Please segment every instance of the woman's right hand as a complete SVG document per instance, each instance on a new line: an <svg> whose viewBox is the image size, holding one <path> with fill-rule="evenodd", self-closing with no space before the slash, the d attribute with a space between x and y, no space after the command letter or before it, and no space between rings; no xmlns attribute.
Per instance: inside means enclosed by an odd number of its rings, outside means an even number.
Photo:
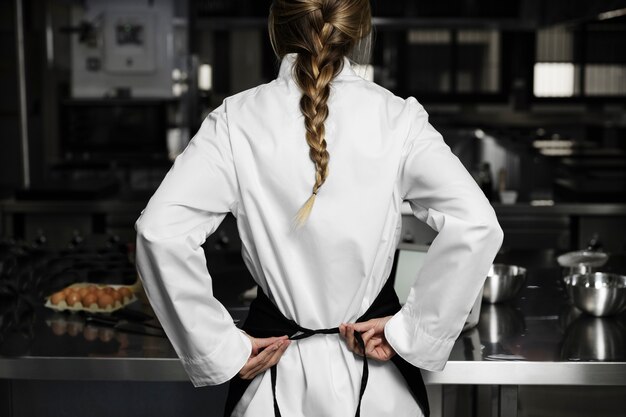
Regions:
<svg viewBox="0 0 626 417"><path fill-rule="evenodd" d="M252 344L252 351L248 360L239 372L238 376L243 379L252 379L261 373L275 365L280 359L291 342L287 336L264 338L255 338L243 332L250 340Z"/></svg>
<svg viewBox="0 0 626 417"><path fill-rule="evenodd" d="M364 322L341 324L339 327L340 333L345 339L349 349L360 356L364 354L354 336L355 331L360 332L365 346L365 354L368 358L372 358L381 361L389 361L396 353L385 337L384 332L385 323L393 316L386 316L369 320Z"/></svg>

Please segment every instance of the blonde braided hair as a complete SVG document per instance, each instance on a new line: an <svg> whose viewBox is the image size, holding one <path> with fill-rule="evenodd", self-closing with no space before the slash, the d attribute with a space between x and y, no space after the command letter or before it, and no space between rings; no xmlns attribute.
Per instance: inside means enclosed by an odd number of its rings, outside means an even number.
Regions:
<svg viewBox="0 0 626 417"><path fill-rule="evenodd" d="M325 123L329 113L328 103L333 79L342 71L345 56L350 53L358 41L371 32L371 14L369 0L274 0L271 7L269 19L269 30L271 42L277 56L281 59L288 53L298 53L293 70L295 80L302 92L300 103L300 109L304 117L309 155L315 166L315 180L311 195L299 210L294 219L295 226L300 227L305 223L309 216L319 190L326 180L328 173L329 154L327 150Z"/></svg>

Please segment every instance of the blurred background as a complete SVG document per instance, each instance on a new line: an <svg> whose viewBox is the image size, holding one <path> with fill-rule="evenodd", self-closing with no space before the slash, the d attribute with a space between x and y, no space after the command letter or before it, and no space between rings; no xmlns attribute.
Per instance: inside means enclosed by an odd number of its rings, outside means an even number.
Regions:
<svg viewBox="0 0 626 417"><path fill-rule="evenodd" d="M170 344L147 336L140 339L88 326L83 315L41 312L44 297L76 282L136 286L134 223L176 158L192 138L204 118L228 96L276 78L279 65L270 45L266 26L270 0L6 0L0 2L0 348L0 416L45 415L48 407L70 410L58 401L70 390L85 398L74 410L100 416L87 404L99 402L105 392L129 403L138 396L148 396L153 403L138 405L133 414L198 415L209 400L220 402L224 391L191 390L177 362L166 370L132 373L134 361L102 369L95 364L80 365L90 380L159 380L159 385L95 382L83 386L68 370L54 385L36 382L56 376L35 371L53 366L10 361L8 357L98 356L176 359ZM495 209L506 236L498 259L530 267L533 280L520 300L536 306L530 323L563 323L573 316L556 311L557 299L534 290L561 277L556 255L579 249L601 250L622 262L608 265L626 274L626 14L626 0L392 0L372 0L374 30L371 59L356 66L357 73L403 97L414 96L428 110L430 120L476 180ZM490 345L493 329L516 336L513 351L533 360L569 360L573 347L587 346L596 353L581 360L626 361L626 320L594 322L570 339L561 358L562 327L544 327L528 352L519 347L528 329L515 318L522 307L498 311L490 308L473 346ZM216 294L234 316L241 303L241 294L255 285L240 257L241 246L235 218L229 214L203 245ZM600 415L623 415L623 388L569 390L560 388L550 390L525 388L514 392L520 415L593 415L588 406L609 393L614 395ZM437 415L502 415L502 404L513 404L499 389L446 394L447 387L433 398L454 398L455 404ZM404 208L402 243L429 246L436 234ZM143 310L150 311L144 295L134 286ZM100 346L77 340L76 335L99 340ZM598 359L598 348L607 354Z"/></svg>
<svg viewBox="0 0 626 417"><path fill-rule="evenodd" d="M129 226L208 112L219 105L224 97L273 79L279 66L269 43L266 26L269 0L88 0L4 1L0 6L0 37L4 54L0 68L0 131L3 135L0 156L0 206L2 210L2 234L32 241L42 237L51 245L65 245L77 234L108 232L132 241L134 231ZM626 201L626 108L626 1L457 0L435 1L372 1L375 28L371 61L359 67L357 72L403 97L414 96L426 107L432 124L438 129L496 206L507 202L501 212L508 247L543 245L564 249L585 244L597 232L613 249L624 249L624 236L608 236L615 226L605 228L595 216L618 207ZM538 213L551 215L529 223L528 218ZM614 220L626 226L623 216Z"/></svg>

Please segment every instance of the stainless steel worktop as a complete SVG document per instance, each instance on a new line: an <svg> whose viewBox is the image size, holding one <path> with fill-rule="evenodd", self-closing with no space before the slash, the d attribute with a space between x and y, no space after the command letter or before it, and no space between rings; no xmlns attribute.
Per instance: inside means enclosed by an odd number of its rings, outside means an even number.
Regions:
<svg viewBox="0 0 626 417"><path fill-rule="evenodd" d="M539 215L555 215L588 216L621 216L626 215L626 204L622 203L589 203L557 202L552 205L533 205L527 202L520 202L513 204L504 204L497 202L491 202L497 214L508 215L522 214ZM410 206L407 202L403 202L402 207L402 214L409 215L413 215Z"/></svg>
<svg viewBox="0 0 626 417"><path fill-rule="evenodd" d="M482 304L479 326L460 334L444 372L423 372L427 384L555 385L626 385L626 313L616 317L596 318L586 316L568 304L558 283L561 272L556 264L553 251L519 252L498 255L497 262L514 263L529 268L527 285L515 301L498 305ZM161 337L133 334L87 324L81 315L60 313L37 306L31 322L23 326L20 333L6 334L0 339L0 379L109 380L144 381L186 381L187 377L168 340ZM607 270L626 272L626 255L613 255L606 266ZM244 319L248 308L234 303L228 307L235 319ZM149 306L141 299L133 307L150 312Z"/></svg>

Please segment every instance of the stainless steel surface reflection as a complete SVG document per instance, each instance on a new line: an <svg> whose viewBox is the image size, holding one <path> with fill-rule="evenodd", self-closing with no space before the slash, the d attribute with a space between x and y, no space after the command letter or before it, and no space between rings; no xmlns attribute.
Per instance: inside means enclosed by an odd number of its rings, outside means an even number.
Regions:
<svg viewBox="0 0 626 417"><path fill-rule="evenodd" d="M480 336L480 340L484 343L498 343L512 336L522 333L525 327L524 316L520 311L509 305L496 305L484 304L481 310L480 319L478 325L478 329Z"/></svg>
<svg viewBox="0 0 626 417"><path fill-rule="evenodd" d="M565 360L574 361L622 361L626 359L626 324L624 320L613 318L602 318L586 316L580 316L567 327L563 340L561 351L561 358Z"/></svg>

